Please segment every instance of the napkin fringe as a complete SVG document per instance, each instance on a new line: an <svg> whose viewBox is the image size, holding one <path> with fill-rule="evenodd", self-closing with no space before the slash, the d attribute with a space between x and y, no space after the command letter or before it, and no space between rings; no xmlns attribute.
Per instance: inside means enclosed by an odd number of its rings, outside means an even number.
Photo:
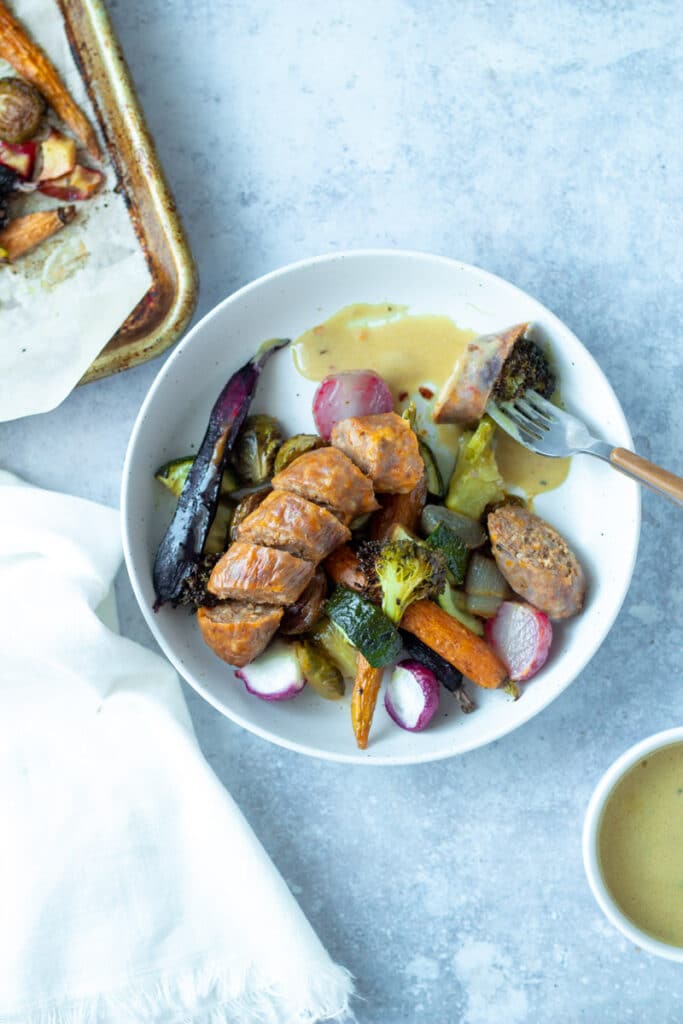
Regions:
<svg viewBox="0 0 683 1024"><path fill-rule="evenodd" d="M316 965L310 972L301 973L299 988L290 982L285 990L273 985L253 969L239 976L222 965L213 967L207 965L163 974L154 978L147 977L128 989L115 994L98 994L57 1006L27 1009L21 1016L2 1018L10 1024L119 1024L255 1024L314 1024L327 1021L339 1024L354 1024L356 1018L348 1005L354 989L352 977L345 968L334 965L322 968Z"/></svg>

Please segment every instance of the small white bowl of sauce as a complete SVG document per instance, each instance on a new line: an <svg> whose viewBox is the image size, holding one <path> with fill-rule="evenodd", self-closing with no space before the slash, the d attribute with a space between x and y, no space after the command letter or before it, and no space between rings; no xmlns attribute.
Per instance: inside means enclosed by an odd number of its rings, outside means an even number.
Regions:
<svg viewBox="0 0 683 1024"><path fill-rule="evenodd" d="M654 735L636 744L615 761L602 777L591 798L586 815L583 836L584 865L591 889L604 914L628 939L646 951L671 960L683 962L683 727L677 727Z"/></svg>

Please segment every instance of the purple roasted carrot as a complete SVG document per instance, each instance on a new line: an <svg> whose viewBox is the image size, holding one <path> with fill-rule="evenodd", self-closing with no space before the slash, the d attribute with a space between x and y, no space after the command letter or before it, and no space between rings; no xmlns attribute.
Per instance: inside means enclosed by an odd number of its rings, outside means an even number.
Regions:
<svg viewBox="0 0 683 1024"><path fill-rule="evenodd" d="M175 514L157 551L153 569L153 580L156 597L155 610L170 601L175 605L181 600L184 588L202 559L204 543L215 512L219 496L221 480L226 461L249 410L261 371L273 353L289 344L289 339L278 339L262 346L257 354L231 377L221 392L211 412L206 432L176 507Z"/></svg>

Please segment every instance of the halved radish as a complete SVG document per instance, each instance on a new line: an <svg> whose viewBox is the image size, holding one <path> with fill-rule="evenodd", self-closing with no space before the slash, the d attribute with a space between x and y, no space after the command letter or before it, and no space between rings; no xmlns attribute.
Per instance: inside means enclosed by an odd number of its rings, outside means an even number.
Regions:
<svg viewBox="0 0 683 1024"><path fill-rule="evenodd" d="M404 659L397 665L391 676L385 692L384 702L387 712L397 725L408 731L421 731L428 725L439 707L439 681L431 670L419 662Z"/></svg>
<svg viewBox="0 0 683 1024"><path fill-rule="evenodd" d="M280 640L275 640L261 655L248 665L235 672L236 676L244 682L247 690L254 695L266 701L278 701L293 698L303 689L305 682L294 647Z"/></svg>
<svg viewBox="0 0 683 1024"><path fill-rule="evenodd" d="M394 411L394 403L390 389L382 377L370 370L358 370L333 374L323 379L316 391L313 402L313 415L318 432L325 440L329 440L332 429L337 422L347 418Z"/></svg>
<svg viewBox="0 0 683 1024"><path fill-rule="evenodd" d="M485 639L489 642L506 666L511 679L515 681L524 681L529 679L539 671L545 663L552 640L552 628L548 615L529 604L513 601L505 601L500 606L494 618L487 620L485 627Z"/></svg>

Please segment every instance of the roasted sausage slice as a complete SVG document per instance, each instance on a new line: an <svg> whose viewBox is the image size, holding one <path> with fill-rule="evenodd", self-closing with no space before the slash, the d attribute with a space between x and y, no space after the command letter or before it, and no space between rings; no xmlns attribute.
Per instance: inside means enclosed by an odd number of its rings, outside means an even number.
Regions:
<svg viewBox="0 0 683 1024"><path fill-rule="evenodd" d="M523 336L529 324L522 323L499 332L474 338L467 345L464 355L457 361L451 374L438 396L434 407L433 418L435 422L472 424L481 419L485 412L488 400L505 361L517 340Z"/></svg>
<svg viewBox="0 0 683 1024"><path fill-rule="evenodd" d="M317 564L339 545L349 540L351 536L349 529L331 512L293 493L276 489L248 516L237 527L237 539L283 550Z"/></svg>
<svg viewBox="0 0 683 1024"><path fill-rule="evenodd" d="M235 541L216 564L209 579L208 590L220 598L248 601L258 604L285 605L294 603L310 582L316 569L312 563L296 557L286 552L245 542Z"/></svg>
<svg viewBox="0 0 683 1024"><path fill-rule="evenodd" d="M514 591L553 619L563 619L574 615L581 609L586 587L585 574L578 560L560 534L542 519L524 508L513 506L506 506L488 514L487 520L493 553L499 569Z"/></svg>
<svg viewBox="0 0 683 1024"><path fill-rule="evenodd" d="M203 639L219 658L239 668L245 666L264 651L277 629L283 616L283 608L230 601L211 607L202 607L198 610L197 619Z"/></svg>
<svg viewBox="0 0 683 1024"><path fill-rule="evenodd" d="M347 456L334 447L326 447L306 453L295 460L282 471L272 478L273 488L292 492L311 501L328 507L343 514L349 520L378 508L371 481L361 472Z"/></svg>
<svg viewBox="0 0 683 1024"><path fill-rule="evenodd" d="M280 632L285 635L298 635L306 632L311 629L321 614L327 593L327 585L325 573L318 568L311 582L296 602L286 608L280 627Z"/></svg>
<svg viewBox="0 0 683 1024"><path fill-rule="evenodd" d="M424 465L419 449L417 437L408 422L393 412L346 418L336 423L331 434L331 444L351 459L372 480L376 493L409 493L419 482L424 472Z"/></svg>

